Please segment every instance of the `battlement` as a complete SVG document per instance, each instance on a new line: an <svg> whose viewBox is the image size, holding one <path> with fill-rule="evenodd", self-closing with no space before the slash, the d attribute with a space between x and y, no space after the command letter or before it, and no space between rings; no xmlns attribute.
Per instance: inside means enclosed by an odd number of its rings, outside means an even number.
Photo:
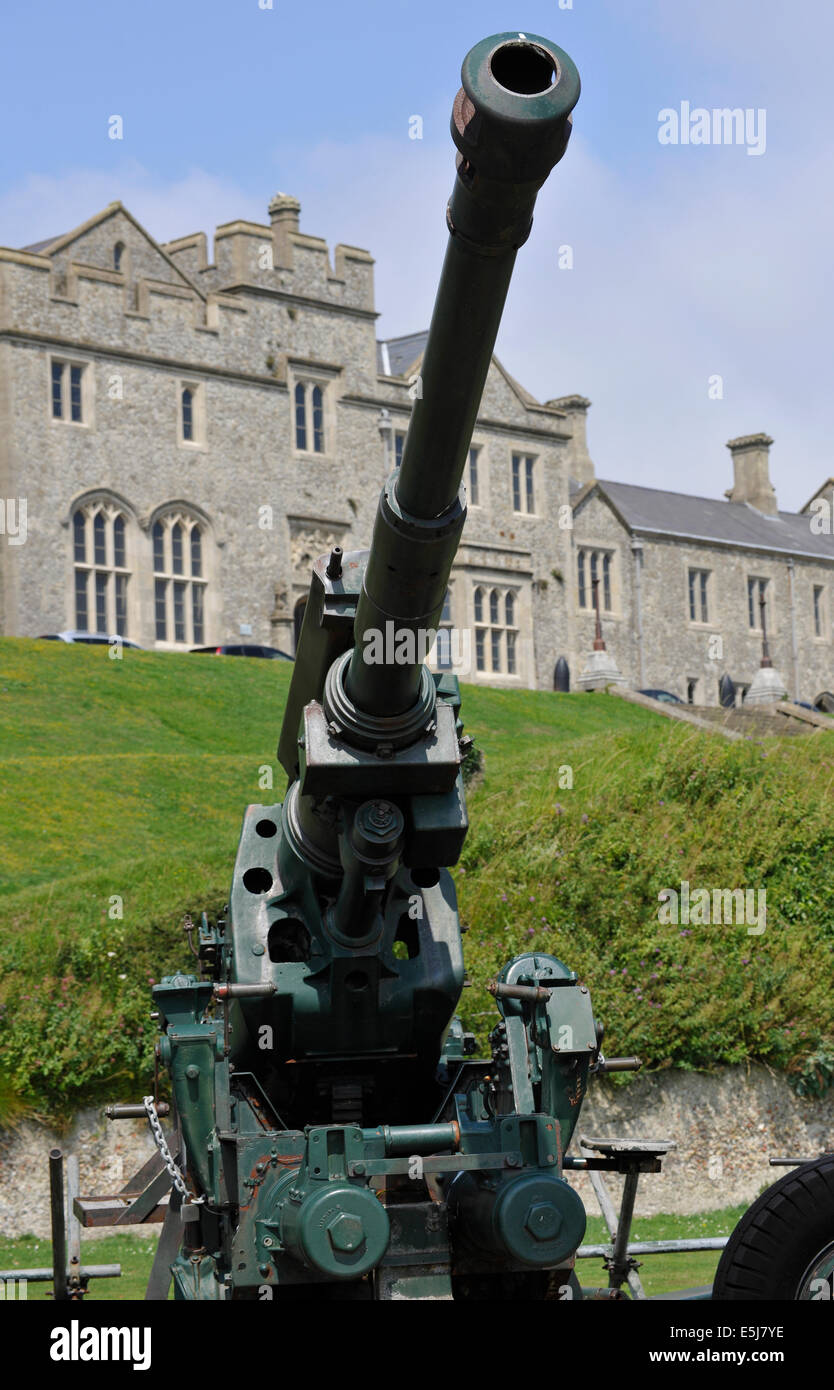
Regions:
<svg viewBox="0 0 834 1390"><path fill-rule="evenodd" d="M209 262L207 237L202 231L165 244L161 249L199 287L215 291L251 287L268 292L291 295L367 312L374 313L373 258L368 251L341 242L334 247L332 267L326 240L299 231L300 203L289 195L277 194L269 204L270 223L262 224L240 219L218 226L214 235L214 260Z"/></svg>
<svg viewBox="0 0 834 1390"><path fill-rule="evenodd" d="M159 246L121 204L116 202L69 234L26 248L0 248L0 333L93 351L98 350L263 377L285 385L287 357L314 362L322 357L322 310L335 316L326 340L339 343L349 364L350 389L357 390L374 375L373 260L365 250L341 245L335 248L332 268L326 241L298 232L292 218L276 216L270 226L239 219L216 228L213 261L209 261L207 236L201 232Z"/></svg>

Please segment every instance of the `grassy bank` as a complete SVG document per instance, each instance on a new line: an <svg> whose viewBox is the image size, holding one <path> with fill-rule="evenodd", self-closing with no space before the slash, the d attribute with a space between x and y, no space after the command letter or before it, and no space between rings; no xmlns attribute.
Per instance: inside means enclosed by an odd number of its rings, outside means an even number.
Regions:
<svg viewBox="0 0 834 1390"><path fill-rule="evenodd" d="M834 941L834 832L830 812L834 767L833 735L731 745L610 697L465 689L464 720L486 757L484 774L470 794L471 830L456 877L472 988L464 992L461 1012L483 1037L495 1015L482 984L509 955L533 947L558 954L588 982L611 1052L638 1051L651 1067L699 1067L754 1058L788 1069L801 1086L820 1089L834 1065L834 1001L830 987ZM83 1101L135 1097L148 1077L153 1026L148 1020L150 983L190 961L179 924L185 911L216 913L226 900L243 808L248 802L280 799L284 783L273 757L291 667L278 663L125 651L117 662L104 649L0 640L0 744L3 928L0 937L0 1106L69 1115ZM745 925L660 924L657 894L685 880L693 887L767 889L767 929L752 936ZM262 786L271 765L275 789Z"/></svg>

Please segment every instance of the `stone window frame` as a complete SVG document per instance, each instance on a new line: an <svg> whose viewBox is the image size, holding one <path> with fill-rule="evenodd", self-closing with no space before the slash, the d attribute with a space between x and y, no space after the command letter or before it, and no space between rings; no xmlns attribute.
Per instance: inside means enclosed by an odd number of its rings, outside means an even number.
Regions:
<svg viewBox="0 0 834 1390"><path fill-rule="evenodd" d="M69 508L68 522L72 582L68 596L69 626L74 629L135 638L140 624L136 588L141 548L137 521L132 509L122 497L103 489L97 489L74 499ZM79 621L78 574L85 574L86 628ZM115 529L118 518L123 522L124 565L116 564ZM98 576L104 576L105 627L98 626ZM104 536L104 559L96 559L96 518L102 519ZM82 517L84 526L84 560L79 560L77 552L77 517ZM119 578L123 580L124 606L121 618L118 609Z"/></svg>
<svg viewBox="0 0 834 1390"><path fill-rule="evenodd" d="M831 640L831 625L829 619L828 587L823 583L812 582L811 589L811 615L813 628L812 641L822 645L829 645ZM817 627L817 619L819 619L819 631ZM819 594L819 605L816 599Z"/></svg>
<svg viewBox="0 0 834 1390"><path fill-rule="evenodd" d="M438 634L428 658L429 665L434 671L442 673L453 671L454 667L452 659L453 650L451 636L445 638L440 635L446 633L451 633L454 626L453 615L455 607L454 592L454 581L450 579L447 589L443 607L438 623Z"/></svg>
<svg viewBox="0 0 834 1390"><path fill-rule="evenodd" d="M334 389L334 374L320 371L306 365L288 371L288 384L291 418L291 439L293 456L298 459L333 461L336 456ZM322 407L323 449L311 447L315 442L313 390L317 388L321 391ZM305 448L298 447L297 391L300 386L304 390L305 410ZM392 444L396 450L396 441L392 439Z"/></svg>
<svg viewBox="0 0 834 1390"><path fill-rule="evenodd" d="M68 356L59 352L48 352L47 357L47 409L51 424L60 428L70 426L74 429L93 429L95 421L95 383L92 359L76 356ZM71 382L70 373L72 368L79 368L81 372L81 420L71 419ZM53 412L53 369L56 365L62 367L61 416L56 416Z"/></svg>
<svg viewBox="0 0 834 1390"><path fill-rule="evenodd" d="M211 622L210 605L214 575L213 546L208 521L197 510L184 503L169 503L157 508L149 519L148 532L150 544L151 594L151 630L153 634L153 647L158 650L185 651L194 646L208 645L206 634ZM177 639L177 584L183 587L183 638ZM193 548L192 533L196 528L200 538L200 574L193 573ZM201 591L202 632L197 636L194 600L195 588ZM174 529L180 526L182 570L175 569ZM157 568L157 526L162 528L162 568ZM164 637L159 637L159 618L160 584L164 609Z"/></svg>
<svg viewBox="0 0 834 1390"><path fill-rule="evenodd" d="M407 430L393 429L393 467L398 468L401 466Z"/></svg>
<svg viewBox="0 0 834 1390"><path fill-rule="evenodd" d="M191 451L204 451L207 446L205 386L203 382L192 378L182 377L176 381L176 404L177 438L178 447ZM184 411L183 395L186 390L190 390L192 394L191 400L193 435L191 439L185 438L183 421Z"/></svg>
<svg viewBox="0 0 834 1390"><path fill-rule="evenodd" d="M511 503L513 515L534 517L540 515L537 507L539 490L539 479L538 456L525 450L513 449L511 453L510 483L511 489ZM521 469L522 462L524 466L523 476ZM516 462L520 465L516 471ZM518 480L518 489L516 489L516 480ZM532 506L527 505L532 499ZM521 505L516 506L517 499Z"/></svg>
<svg viewBox="0 0 834 1390"><path fill-rule="evenodd" d="M685 600L688 623L690 627L699 629L714 628L716 621L715 615L714 570L703 565L685 560ZM693 594L691 587L691 579L692 575L706 576L706 617L692 617ZM698 611L703 590L699 584L698 590L694 596L696 611Z"/></svg>
<svg viewBox="0 0 834 1390"><path fill-rule="evenodd" d="M754 624L750 623L751 612L750 587L751 583L764 584L765 588L765 603L768 638L777 634L778 628L775 618L774 588L772 576L759 573L745 572L745 593L747 605L747 631L749 636L762 636L759 609L759 596L757 592L753 607Z"/></svg>
<svg viewBox="0 0 834 1390"><path fill-rule="evenodd" d="M474 675L489 678L499 677L508 684L517 685L523 683L524 674L521 668L521 615L522 597L520 585L507 582L505 577L486 576L472 580L472 627L474 639ZM496 651L499 659L496 665Z"/></svg>
<svg viewBox="0 0 834 1390"><path fill-rule="evenodd" d="M484 511L488 505L487 451L485 445L477 440L472 439L467 455L465 475L468 508ZM473 453L475 457L475 486L472 485L472 475Z"/></svg>
<svg viewBox="0 0 834 1390"><path fill-rule="evenodd" d="M578 614L594 616L592 580L594 576L594 557L602 556L602 564L597 558L596 567L601 582L600 599L600 616L609 619L620 619L622 615L619 575L619 552L616 546L592 541L585 541L576 544L576 567L575 572L576 592L576 606ZM585 603L580 602L581 592L580 580L584 556L589 557L585 571ZM609 606L606 605L605 563L608 559L608 590Z"/></svg>

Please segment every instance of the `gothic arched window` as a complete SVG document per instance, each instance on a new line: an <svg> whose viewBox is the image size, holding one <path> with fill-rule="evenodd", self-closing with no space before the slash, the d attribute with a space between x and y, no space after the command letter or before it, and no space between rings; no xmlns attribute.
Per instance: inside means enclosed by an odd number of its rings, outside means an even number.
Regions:
<svg viewBox="0 0 834 1390"><path fill-rule="evenodd" d="M474 613L476 669L485 673L517 675L517 590L493 588L489 593L489 620L485 616L483 590L479 587L474 592ZM487 653L489 653L489 665L487 665Z"/></svg>
<svg viewBox="0 0 834 1390"><path fill-rule="evenodd" d="M130 577L126 519L117 504L104 500L97 500L78 506L72 515L75 626L80 631L128 636L128 589Z"/></svg>
<svg viewBox="0 0 834 1390"><path fill-rule="evenodd" d="M152 530L154 589L155 634L157 642L184 645L201 645L205 640L205 617L206 581L203 570L202 529L197 519L183 512L175 512L157 519Z"/></svg>

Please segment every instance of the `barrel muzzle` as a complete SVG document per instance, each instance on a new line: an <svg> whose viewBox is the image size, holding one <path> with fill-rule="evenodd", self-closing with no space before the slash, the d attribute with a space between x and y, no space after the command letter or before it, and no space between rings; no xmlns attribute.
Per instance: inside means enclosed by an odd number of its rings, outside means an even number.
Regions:
<svg viewBox="0 0 834 1390"><path fill-rule="evenodd" d="M564 154L571 132L571 113L580 96L580 78L574 63L562 49L539 35L509 32L487 37L472 48L462 64L462 86L453 107L450 133L464 160L483 178L541 185Z"/></svg>

